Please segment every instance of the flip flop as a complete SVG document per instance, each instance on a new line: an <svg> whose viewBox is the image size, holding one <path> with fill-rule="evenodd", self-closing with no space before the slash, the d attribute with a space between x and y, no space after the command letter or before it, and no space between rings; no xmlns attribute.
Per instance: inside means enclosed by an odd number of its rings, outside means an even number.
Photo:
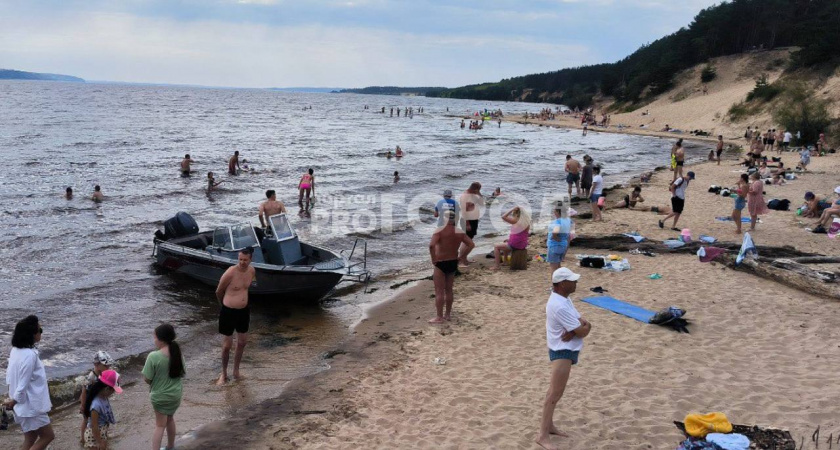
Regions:
<svg viewBox="0 0 840 450"><path fill-rule="evenodd" d="M682 231L681 229L674 227L670 229L673 231Z"/></svg>
<svg viewBox="0 0 840 450"><path fill-rule="evenodd" d="M609 292L600 286L597 286L589 289L593 292L600 293Z"/></svg>
<svg viewBox="0 0 840 450"><path fill-rule="evenodd" d="M664 229L664 222L661 220L658 221L659 228Z"/></svg>

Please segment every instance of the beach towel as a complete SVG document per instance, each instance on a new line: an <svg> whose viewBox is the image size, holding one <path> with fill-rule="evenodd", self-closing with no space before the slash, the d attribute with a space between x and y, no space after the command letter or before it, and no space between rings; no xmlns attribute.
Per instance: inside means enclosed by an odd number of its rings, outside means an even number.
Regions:
<svg viewBox="0 0 840 450"><path fill-rule="evenodd" d="M733 433L729 434L715 433L711 433L706 436L706 440L715 444L724 450L749 450L751 440L742 434Z"/></svg>
<svg viewBox="0 0 840 450"><path fill-rule="evenodd" d="M740 264L748 255L754 258L758 258L758 253L753 241L748 231L744 235L743 241L738 255L736 259L736 265Z"/></svg>
<svg viewBox="0 0 840 450"><path fill-rule="evenodd" d="M675 249L681 247L685 245L685 242L675 239L668 239L670 240L666 240L662 243L671 249Z"/></svg>
<svg viewBox="0 0 840 450"><path fill-rule="evenodd" d="M732 217L716 217L715 220L720 221L733 221ZM750 223L751 219L748 217L742 217L741 220L742 223Z"/></svg>
<svg viewBox="0 0 840 450"><path fill-rule="evenodd" d="M582 299L582 301L618 314L623 315L644 323L662 325L673 329L679 332L688 332L687 326L689 322L681 317L686 312L673 306L657 313L608 296L597 296ZM658 320L654 323L655 318Z"/></svg>
<svg viewBox="0 0 840 450"><path fill-rule="evenodd" d="M632 233L623 233L623 235L629 237L633 239L638 243L644 241L645 239L644 237L635 232Z"/></svg>
<svg viewBox="0 0 840 450"><path fill-rule="evenodd" d="M704 262L704 263L712 261L718 256L726 252L726 249L715 247L701 247L697 252L700 262Z"/></svg>
<svg viewBox="0 0 840 450"><path fill-rule="evenodd" d="M700 241L706 243L711 244L717 241L717 239L713 237L706 235L700 235L699 238Z"/></svg>
<svg viewBox="0 0 840 450"><path fill-rule="evenodd" d="M713 412L704 415L698 414L689 414L684 418L685 430L688 435L695 437L705 437L710 433L728 433L732 431L732 425L728 420L725 414L720 412Z"/></svg>
<svg viewBox="0 0 840 450"><path fill-rule="evenodd" d="M648 323L655 316L655 312L619 300L608 296L597 296L582 299L583 302L626 316L644 323Z"/></svg>

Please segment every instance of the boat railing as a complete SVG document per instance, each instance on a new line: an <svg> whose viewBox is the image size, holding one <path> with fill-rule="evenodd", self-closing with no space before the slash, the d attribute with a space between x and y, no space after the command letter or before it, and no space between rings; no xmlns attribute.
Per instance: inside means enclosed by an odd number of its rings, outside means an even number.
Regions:
<svg viewBox="0 0 840 450"><path fill-rule="evenodd" d="M369 281L371 275L367 268L367 242L365 239L357 238L354 242L353 246L348 255L345 255L346 250L342 250L340 254L347 259L348 263L346 270L348 271L345 275L346 281L363 282L365 283ZM353 259L358 248L361 248L361 255L358 260L354 262Z"/></svg>

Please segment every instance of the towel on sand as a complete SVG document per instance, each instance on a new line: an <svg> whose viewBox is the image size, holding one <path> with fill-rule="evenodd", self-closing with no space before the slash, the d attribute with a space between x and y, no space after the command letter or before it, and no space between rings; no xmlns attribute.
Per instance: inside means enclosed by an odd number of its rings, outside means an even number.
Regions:
<svg viewBox="0 0 840 450"><path fill-rule="evenodd" d="M729 434L711 433L706 436L706 440L715 444L725 450L748 450L750 446L750 440L744 435L735 433Z"/></svg>
<svg viewBox="0 0 840 450"><path fill-rule="evenodd" d="M758 253L753 241L748 231L744 235L743 241L738 255L736 259L736 265L741 263L748 255L754 258L758 258Z"/></svg>
<svg viewBox="0 0 840 450"><path fill-rule="evenodd" d="M707 434L712 432L723 433L728 433L732 431L732 425L728 420L725 414L720 412L714 412L706 414L688 414L684 419L686 433L691 436L696 437L706 437Z"/></svg>
<svg viewBox="0 0 840 450"><path fill-rule="evenodd" d="M726 252L726 249L715 247L702 247L698 250L697 254L699 257L700 262L709 262L714 260L718 256Z"/></svg>

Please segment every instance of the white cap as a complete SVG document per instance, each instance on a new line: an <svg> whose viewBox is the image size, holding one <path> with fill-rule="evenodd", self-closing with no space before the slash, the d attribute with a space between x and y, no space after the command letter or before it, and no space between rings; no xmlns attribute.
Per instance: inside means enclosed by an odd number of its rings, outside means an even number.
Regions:
<svg viewBox="0 0 840 450"><path fill-rule="evenodd" d="M835 193L840 194L840 186L837 186L834 191Z"/></svg>
<svg viewBox="0 0 840 450"><path fill-rule="evenodd" d="M580 275L573 272L569 269L564 267L561 267L553 272L552 277L552 283L555 284L559 283L563 281L577 281L580 277Z"/></svg>

